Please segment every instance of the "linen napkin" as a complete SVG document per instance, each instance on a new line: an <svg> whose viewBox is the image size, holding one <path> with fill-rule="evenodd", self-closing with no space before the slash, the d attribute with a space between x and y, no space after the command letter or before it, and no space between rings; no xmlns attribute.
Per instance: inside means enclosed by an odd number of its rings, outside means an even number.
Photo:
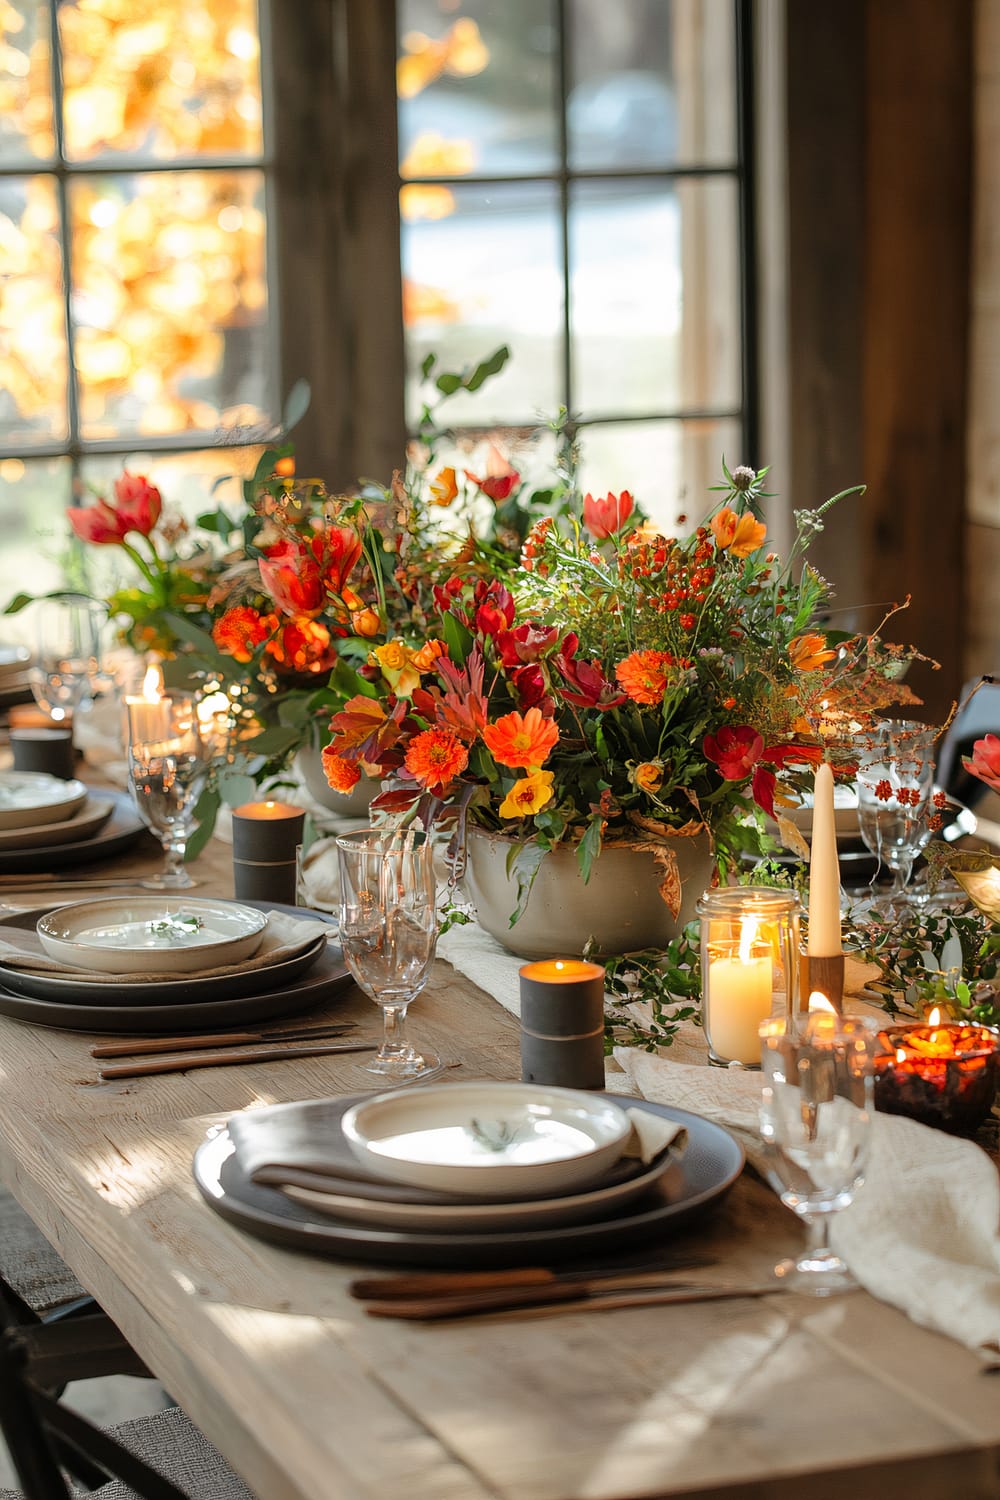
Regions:
<svg viewBox="0 0 1000 1500"><path fill-rule="evenodd" d="M831 1242L866 1291L906 1312L916 1322L974 1348L1000 1349L1000 1178L990 1158L978 1146L903 1117L878 1113L874 1116L870 1157L865 1183L851 1207L831 1216ZM638 1093L651 1100L689 1109L732 1130L744 1144L749 1160L766 1178L768 1165L759 1137L760 1074L675 1061L621 1047L614 1055Z"/></svg>
<svg viewBox="0 0 1000 1500"><path fill-rule="evenodd" d="M298 1187L321 1193L368 1198L386 1202L428 1205L442 1205L480 1201L467 1194L450 1194L407 1184L396 1184L370 1174L353 1153L339 1126L345 1112L367 1094L351 1097L280 1104L244 1112L229 1119L228 1128L239 1164L253 1182L280 1187ZM627 1112L634 1127L621 1158L595 1186L608 1186L640 1174L672 1148L676 1152L683 1150L687 1134L678 1124L637 1108Z"/></svg>
<svg viewBox="0 0 1000 1500"><path fill-rule="evenodd" d="M238 963L211 966L182 973L148 971L139 976L135 974L114 974L98 970L82 969L56 961L45 952L35 931L5 929L5 937L0 940L0 964L10 969L58 978L134 986L140 978L143 983L173 982L207 978L223 978L250 970L268 968L299 955L329 929L316 920L295 917L270 910L262 943L253 956ZM150 963L156 956L151 952Z"/></svg>

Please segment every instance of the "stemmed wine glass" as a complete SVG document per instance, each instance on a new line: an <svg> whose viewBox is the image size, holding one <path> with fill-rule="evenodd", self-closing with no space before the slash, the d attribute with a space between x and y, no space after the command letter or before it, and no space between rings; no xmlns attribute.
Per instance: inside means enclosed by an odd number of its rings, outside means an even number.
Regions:
<svg viewBox="0 0 1000 1500"><path fill-rule="evenodd" d="M868 850L893 873L891 890L872 901L873 910L889 917L903 911L917 900L907 888L914 862L931 835L929 817L934 785L934 731L925 723L909 720L883 720L876 724L872 733L861 745L857 781L858 814L861 836Z"/></svg>
<svg viewBox="0 0 1000 1500"><path fill-rule="evenodd" d="M55 722L66 721L80 707L90 700L100 668L100 632L105 618L101 607L84 595L66 594L37 602L35 609L36 650L27 676L36 702Z"/></svg>
<svg viewBox="0 0 1000 1500"><path fill-rule="evenodd" d="M384 1079L408 1079L440 1065L438 1055L427 1050L416 1051L404 1036L407 1008L426 983L435 954L437 930L436 891L432 844L424 835L408 829L402 832L367 829L336 838L340 878L339 941L349 970L364 992L383 1008L383 1041L366 1069Z"/></svg>
<svg viewBox="0 0 1000 1500"><path fill-rule="evenodd" d="M155 699L127 699L129 735L128 756L129 788L143 821L160 838L166 858L162 875L141 881L144 887L157 890L178 890L192 888L196 883L183 866L187 842L195 826L194 809L208 773L209 761L200 736L196 702L192 694L170 693Z"/></svg>
<svg viewBox="0 0 1000 1500"><path fill-rule="evenodd" d="M763 1084L760 1114L761 1133L770 1178L782 1201L804 1220L808 1232L807 1247L797 1259L784 1260L774 1267L776 1277L792 1290L823 1296L856 1289L857 1284L844 1261L827 1244L829 1215L848 1207L864 1180L873 1108L874 1027L864 1021L822 1014L810 1018L803 1034L786 1018L772 1018L761 1025Z"/></svg>

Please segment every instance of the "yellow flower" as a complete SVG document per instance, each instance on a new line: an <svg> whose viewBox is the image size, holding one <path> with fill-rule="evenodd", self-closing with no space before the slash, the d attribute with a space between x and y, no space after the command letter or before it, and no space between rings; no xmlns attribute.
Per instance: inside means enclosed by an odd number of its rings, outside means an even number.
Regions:
<svg viewBox="0 0 1000 1500"><path fill-rule="evenodd" d="M631 777L633 783L638 789L647 793L654 794L659 791L663 783L663 767L657 762L646 762L636 766Z"/></svg>
<svg viewBox="0 0 1000 1500"><path fill-rule="evenodd" d="M518 818L535 814L549 802L553 794L552 787L554 776L552 772L543 770L532 770L527 776L520 778L516 781L499 808L499 815L503 818Z"/></svg>
<svg viewBox="0 0 1000 1500"><path fill-rule="evenodd" d="M369 662L378 665L390 687L398 697L410 697L420 682L420 672L413 663L413 654L403 641L397 638L374 648L369 657Z"/></svg>

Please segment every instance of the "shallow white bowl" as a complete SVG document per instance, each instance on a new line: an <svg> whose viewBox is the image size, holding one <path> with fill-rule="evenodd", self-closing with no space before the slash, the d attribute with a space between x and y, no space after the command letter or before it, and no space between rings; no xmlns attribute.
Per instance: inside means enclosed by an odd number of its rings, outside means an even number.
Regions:
<svg viewBox="0 0 1000 1500"><path fill-rule="evenodd" d="M235 963L254 954L263 940L268 916L251 908L231 903L173 894L163 896L108 898L60 907L40 919L35 927L44 950L54 959L77 968L115 974L185 973ZM167 923L166 930L157 931L157 925Z"/></svg>
<svg viewBox="0 0 1000 1500"><path fill-rule="evenodd" d="M82 806L87 796L87 787L78 780L64 780L45 773L5 771L0 774L0 830L4 830L56 822L68 818L74 810Z"/></svg>
<svg viewBox="0 0 1000 1500"><path fill-rule="evenodd" d="M450 1193L471 1195L491 1201L524 1200L573 1191L599 1179L621 1156L632 1129L624 1110L601 1096L573 1090L527 1084L484 1081L402 1090L363 1101L346 1112L340 1126L356 1158L375 1176Z"/></svg>

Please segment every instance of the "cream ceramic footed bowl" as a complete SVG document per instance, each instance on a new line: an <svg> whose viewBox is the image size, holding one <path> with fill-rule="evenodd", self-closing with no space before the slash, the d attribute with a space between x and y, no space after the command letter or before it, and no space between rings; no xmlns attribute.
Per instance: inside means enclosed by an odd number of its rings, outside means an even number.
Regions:
<svg viewBox="0 0 1000 1500"><path fill-rule="evenodd" d="M495 1201L532 1199L578 1190L601 1177L621 1156L631 1133L631 1123L622 1108L597 1094L528 1084L482 1081L403 1090L366 1099L346 1112L340 1126L356 1158L374 1175L420 1187Z"/></svg>

